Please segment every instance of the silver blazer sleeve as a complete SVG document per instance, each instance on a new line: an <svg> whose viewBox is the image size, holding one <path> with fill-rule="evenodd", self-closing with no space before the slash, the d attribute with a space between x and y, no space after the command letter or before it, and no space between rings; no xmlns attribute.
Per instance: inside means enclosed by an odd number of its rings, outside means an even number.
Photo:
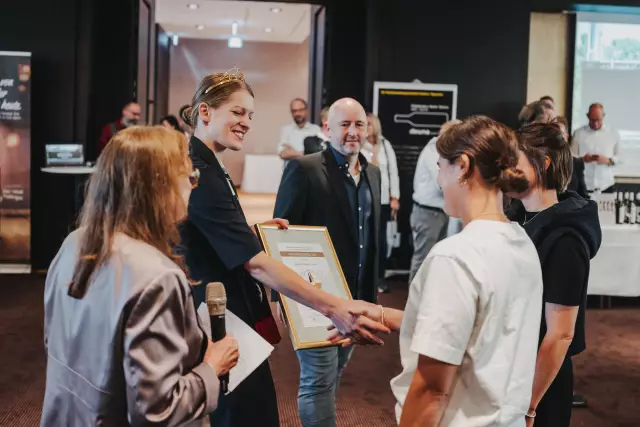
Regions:
<svg viewBox="0 0 640 427"><path fill-rule="evenodd" d="M162 276L146 287L133 306L125 324L124 339L124 370L129 418L132 426L175 426L204 417L216 408L219 394L219 381L213 368L204 362L192 367L184 363L193 352L188 343L202 342L202 331L198 328L197 315L187 284L175 274L169 273Z"/></svg>

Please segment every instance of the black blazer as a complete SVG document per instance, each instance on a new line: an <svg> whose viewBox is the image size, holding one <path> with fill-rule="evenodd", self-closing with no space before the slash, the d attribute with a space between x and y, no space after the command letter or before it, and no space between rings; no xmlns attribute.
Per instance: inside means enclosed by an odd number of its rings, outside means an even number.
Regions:
<svg viewBox="0 0 640 427"><path fill-rule="evenodd" d="M274 217L288 219L291 225L326 226L337 254L341 267L354 298L374 302L377 296L379 260L378 233L380 225L380 198L381 186L380 171L375 165L369 164L364 171L371 190L373 226L370 241L374 247L370 255L370 271L365 272L365 279L358 292L357 285L359 260L358 233L355 216L351 210L343 175L330 148L324 151L292 160L288 163L283 175L277 195Z"/></svg>

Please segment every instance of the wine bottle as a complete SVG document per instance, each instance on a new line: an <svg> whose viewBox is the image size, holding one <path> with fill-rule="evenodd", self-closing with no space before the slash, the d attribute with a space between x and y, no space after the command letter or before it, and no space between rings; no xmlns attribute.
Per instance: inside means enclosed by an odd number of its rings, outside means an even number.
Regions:
<svg viewBox="0 0 640 427"><path fill-rule="evenodd" d="M624 221L625 225L630 223L630 197L628 192L624 192Z"/></svg>
<svg viewBox="0 0 640 427"><path fill-rule="evenodd" d="M618 192L615 201L616 220L616 224L623 224L624 222L625 216L625 212L623 200L623 194L622 192Z"/></svg>
<svg viewBox="0 0 640 427"><path fill-rule="evenodd" d="M636 224L640 224L640 192L638 193L637 193L635 202L636 208Z"/></svg>
<svg viewBox="0 0 640 427"><path fill-rule="evenodd" d="M634 225L637 221L636 222L637 216L637 200L634 193L630 193L629 212L629 223Z"/></svg>

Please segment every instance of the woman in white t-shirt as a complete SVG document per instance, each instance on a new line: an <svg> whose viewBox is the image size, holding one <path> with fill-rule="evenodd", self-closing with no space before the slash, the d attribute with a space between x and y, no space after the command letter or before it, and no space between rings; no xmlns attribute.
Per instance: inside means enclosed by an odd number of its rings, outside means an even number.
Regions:
<svg viewBox="0 0 640 427"><path fill-rule="evenodd" d="M503 192L526 189L528 184L523 172L517 169L517 138L510 129L486 117L476 116L454 126L438 138L439 167L438 182L443 189L446 215L461 218L464 228L460 233L438 243L430 252L412 283L405 311L372 306L367 315L378 318L392 329L400 330L400 349L403 372L390 382L397 401L396 414L400 426L476 426L524 426L531 394L541 316L542 276L536 249L524 230L516 223L509 222L503 213Z"/></svg>

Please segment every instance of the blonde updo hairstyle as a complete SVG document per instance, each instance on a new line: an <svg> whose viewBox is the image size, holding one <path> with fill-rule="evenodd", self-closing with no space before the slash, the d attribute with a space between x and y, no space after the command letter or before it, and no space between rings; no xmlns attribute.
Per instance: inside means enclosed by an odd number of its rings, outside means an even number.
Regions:
<svg viewBox="0 0 640 427"><path fill-rule="evenodd" d="M240 90L245 90L253 97L255 97L254 92L245 80L242 72L238 69L234 69L224 73L216 73L208 75L202 79L192 99L190 107L184 109L181 114L181 119L194 130L198 124L199 105L204 103L215 109L226 103L233 94Z"/></svg>

